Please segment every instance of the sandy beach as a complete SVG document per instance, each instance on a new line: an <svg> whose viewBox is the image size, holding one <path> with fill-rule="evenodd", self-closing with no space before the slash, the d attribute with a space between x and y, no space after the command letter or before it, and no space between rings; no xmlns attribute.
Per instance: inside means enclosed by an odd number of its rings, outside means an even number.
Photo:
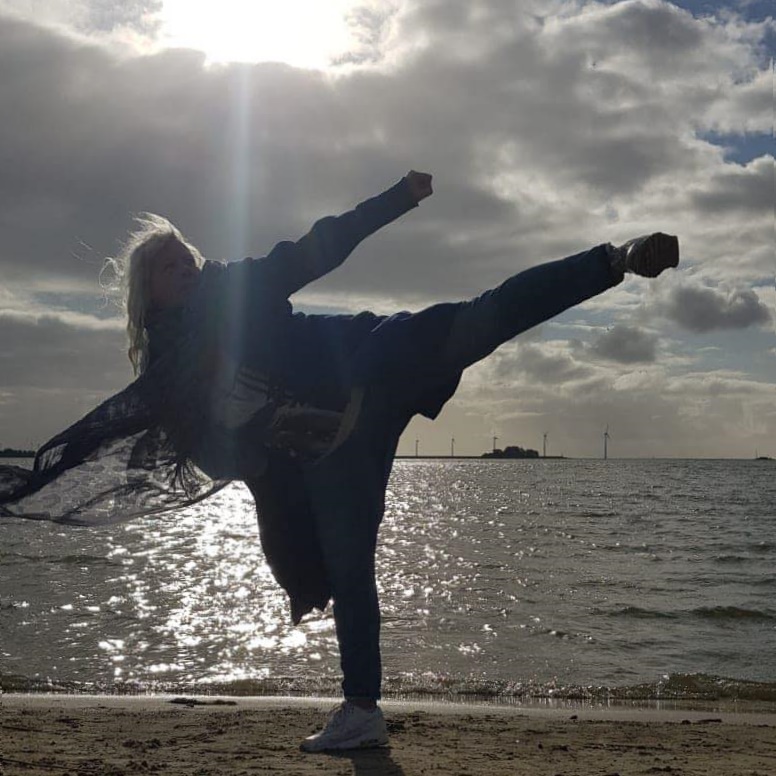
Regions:
<svg viewBox="0 0 776 776"><path fill-rule="evenodd" d="M44 774L119 776L147 773L199 776L263 774L410 776L416 774L450 774L476 776L635 776L661 774L676 776L772 776L776 771L776 715L771 714L639 709L548 709L532 707L469 706L385 701L384 705L392 743L383 749L342 754L307 755L298 750L299 741L318 727L333 701L325 699L253 698L203 698L9 695L0 698L0 776Z"/></svg>

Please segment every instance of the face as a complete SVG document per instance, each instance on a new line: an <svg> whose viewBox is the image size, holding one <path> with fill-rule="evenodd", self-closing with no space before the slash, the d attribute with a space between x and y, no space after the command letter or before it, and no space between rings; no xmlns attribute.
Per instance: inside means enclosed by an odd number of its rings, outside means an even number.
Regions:
<svg viewBox="0 0 776 776"><path fill-rule="evenodd" d="M170 239L152 260L149 283L150 287L150 303L152 308L159 310L183 306L192 292L196 287L200 272L193 255L187 247L174 239Z"/></svg>

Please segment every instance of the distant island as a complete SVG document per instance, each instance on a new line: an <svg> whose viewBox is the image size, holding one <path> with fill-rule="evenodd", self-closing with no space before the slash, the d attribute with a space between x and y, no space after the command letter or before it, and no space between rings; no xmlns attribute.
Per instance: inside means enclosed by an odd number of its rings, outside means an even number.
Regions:
<svg viewBox="0 0 776 776"><path fill-rule="evenodd" d="M435 460L480 460L484 459L499 460L527 459L532 460L566 459L565 455L542 455L536 450L515 445L508 446L504 449L495 448L491 451L485 452L478 455L457 455L453 453L449 455L438 454L426 455L419 455L416 451L416 455L395 455L396 459Z"/></svg>
<svg viewBox="0 0 776 776"><path fill-rule="evenodd" d="M0 449L0 458L32 458L36 456L36 451L30 450L25 450L9 448Z"/></svg>
<svg viewBox="0 0 776 776"><path fill-rule="evenodd" d="M509 459L534 459L540 457L538 451L533 449L525 449L519 446L507 446L504 450L496 448L490 452L483 453L481 457L484 458Z"/></svg>

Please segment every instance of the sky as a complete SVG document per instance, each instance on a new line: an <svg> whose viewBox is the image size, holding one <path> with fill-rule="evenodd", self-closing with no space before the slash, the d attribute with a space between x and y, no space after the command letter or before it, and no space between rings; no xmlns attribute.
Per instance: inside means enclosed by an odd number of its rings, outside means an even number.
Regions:
<svg viewBox="0 0 776 776"><path fill-rule="evenodd" d="M336 312L416 310L434 302L469 298L520 270L591 247L659 230L680 236L681 266L653 281L635 277L517 338L467 372L459 390L436 421L415 419L402 438L398 453L478 455L494 446L520 445L557 455L600 458L607 427L610 457L776 457L776 238L774 227L774 20L771 2L739 0L708 2L544 0L304 0L193 2L189 0L0 0L0 447L37 446L132 380L121 312L106 298L98 280L104 257L116 255L138 212L153 211L169 217L208 258L226 260L265 255L278 240L299 238L321 216L341 213L415 169L434 174L435 196L361 245L341 268L293 297L296 310Z"/></svg>

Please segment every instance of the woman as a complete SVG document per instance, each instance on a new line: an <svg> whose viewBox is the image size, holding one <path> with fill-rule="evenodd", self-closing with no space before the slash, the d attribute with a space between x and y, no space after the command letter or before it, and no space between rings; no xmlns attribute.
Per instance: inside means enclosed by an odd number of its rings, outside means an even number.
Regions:
<svg viewBox="0 0 776 776"><path fill-rule="evenodd" d="M469 302L437 304L416 314L333 316L294 314L288 297L341 264L362 239L413 208L432 193L431 175L412 171L391 189L336 218L322 218L299 242L280 242L266 257L225 264L203 262L198 251L166 220L150 216L127 246L129 356L139 376L135 382L40 449L32 472L10 466L0 469L0 513L83 524L105 523L142 514L149 515L194 503L233 480L245 481L256 499L262 545L277 582L289 593L293 622L332 600L343 675L344 702L333 712L323 730L301 743L306 752L386 744L386 726L379 707L381 672L379 645L380 616L375 581L375 549L387 482L399 437L414 413L434 418L456 390L462 371L517 334L621 282L625 271L652 277L678 264L678 239L657 232L617 247L608 244L522 272ZM88 476L89 494L76 485Z"/></svg>

